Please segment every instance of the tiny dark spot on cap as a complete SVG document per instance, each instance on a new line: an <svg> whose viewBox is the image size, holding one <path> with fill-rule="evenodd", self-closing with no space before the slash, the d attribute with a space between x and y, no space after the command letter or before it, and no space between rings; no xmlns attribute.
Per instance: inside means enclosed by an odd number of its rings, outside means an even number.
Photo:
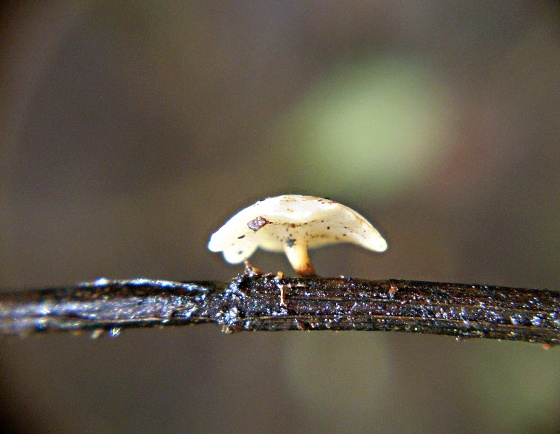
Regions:
<svg viewBox="0 0 560 434"><path fill-rule="evenodd" d="M293 228L297 227L296 226L293 222L290 226Z"/></svg>
<svg viewBox="0 0 560 434"><path fill-rule="evenodd" d="M242 235L238 237L238 239L242 239L246 236L244 235Z"/></svg>
<svg viewBox="0 0 560 434"><path fill-rule="evenodd" d="M241 250L237 252L239 253L237 254L242 255L243 254L243 250Z"/></svg>
<svg viewBox="0 0 560 434"><path fill-rule="evenodd" d="M267 224L270 223L268 220L261 216L259 216L252 220L247 223L247 225L251 230L255 231L255 232L259 230Z"/></svg>
<svg viewBox="0 0 560 434"><path fill-rule="evenodd" d="M330 226L327 226L327 230L330 230Z"/></svg>

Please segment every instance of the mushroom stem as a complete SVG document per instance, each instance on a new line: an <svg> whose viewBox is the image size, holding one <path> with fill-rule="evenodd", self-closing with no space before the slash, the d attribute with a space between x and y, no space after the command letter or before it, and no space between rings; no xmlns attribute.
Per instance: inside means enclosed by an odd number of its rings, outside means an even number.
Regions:
<svg viewBox="0 0 560 434"><path fill-rule="evenodd" d="M306 243L299 241L298 242L284 245L284 250L291 265L296 272L301 276L317 276L308 255L308 247Z"/></svg>

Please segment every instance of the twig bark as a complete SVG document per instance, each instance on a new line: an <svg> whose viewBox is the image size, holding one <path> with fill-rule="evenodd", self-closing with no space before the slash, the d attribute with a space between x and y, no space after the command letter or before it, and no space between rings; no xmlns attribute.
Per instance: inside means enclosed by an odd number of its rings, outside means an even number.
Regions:
<svg viewBox="0 0 560 434"><path fill-rule="evenodd" d="M560 344L560 293L546 290L520 289L492 286L394 280L371 281L348 278L285 278L270 275L264 276L243 274L236 277L230 282L177 282L143 279L109 281L104 279L71 287L0 294L0 335L24 335L36 332L65 331L90 331L95 337L106 331L114 335L124 328L176 326L210 323L219 324L225 332L252 331L323 330L397 331L446 335L462 338L488 338L541 343L552 345Z"/></svg>

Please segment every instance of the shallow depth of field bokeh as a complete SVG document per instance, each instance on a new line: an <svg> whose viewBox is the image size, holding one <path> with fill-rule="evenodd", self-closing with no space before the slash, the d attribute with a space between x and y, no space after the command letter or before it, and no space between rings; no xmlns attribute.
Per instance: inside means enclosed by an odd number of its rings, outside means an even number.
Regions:
<svg viewBox="0 0 560 434"><path fill-rule="evenodd" d="M445 281L560 289L560 10L556 2L503 0L491 2L337 1L268 1L102 2L69 0L29 5L13 2L0 11L0 289L7 290L66 285L103 276L111 278L150 277L177 280L228 280L241 270L206 249L209 235L237 210L267 196L290 193L318 195L340 201L371 219L389 241L389 251L381 255L345 245L310 251L320 275ZM0 419L12 432L111 433L160 432L318 432L557 432L560 428L560 349L545 350L539 345L493 341L458 342L448 337L387 333L293 333L224 335L213 325L188 328L126 331L116 338L60 335L0 340ZM258 251L252 262L262 270L292 273L284 256Z"/></svg>

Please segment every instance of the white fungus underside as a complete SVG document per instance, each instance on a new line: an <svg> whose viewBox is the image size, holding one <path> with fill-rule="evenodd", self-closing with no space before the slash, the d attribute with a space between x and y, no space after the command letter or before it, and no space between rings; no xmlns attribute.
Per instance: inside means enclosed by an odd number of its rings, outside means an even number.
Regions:
<svg viewBox="0 0 560 434"><path fill-rule="evenodd" d="M217 252L222 251L225 259L231 264L239 263L253 254L258 247L269 251L278 252L283 251L285 245L303 243L312 248L320 247L325 245L345 242L356 244L373 251L382 252L386 250L387 243L376 229L362 216L344 205L325 199L309 196L286 195L269 198L258 202L240 211L229 220L216 232L212 235L208 247L212 251ZM256 231L249 228L248 223L259 217L265 219L269 222Z"/></svg>

